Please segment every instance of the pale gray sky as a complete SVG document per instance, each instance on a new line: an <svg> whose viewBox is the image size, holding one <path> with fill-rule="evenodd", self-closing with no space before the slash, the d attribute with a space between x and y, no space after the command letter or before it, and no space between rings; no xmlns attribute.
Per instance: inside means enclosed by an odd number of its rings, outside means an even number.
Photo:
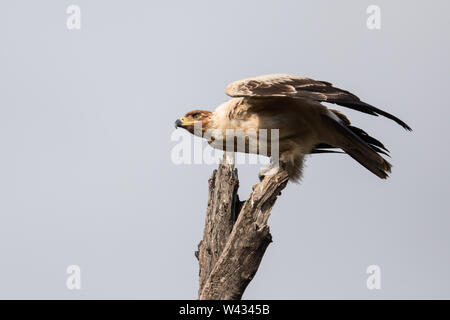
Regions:
<svg viewBox="0 0 450 320"><path fill-rule="evenodd" d="M317 155L308 159L302 184L290 184L277 202L269 222L274 240L244 297L248 299L351 298L450 298L450 211L449 128L450 108L445 96L450 87L449 1L231 1L114 1L110 0L18 1L9 0L0 2L0 195L0 298L196 298L198 267L194 252L202 235L207 197L207 181L215 165L173 165L169 154L175 143L170 140L174 120L190 109L207 106L211 109L227 99L223 88L233 80L268 73L289 73L329 81L360 96L365 101L395 114L410 124L415 131L408 133L391 121L345 110L353 122L384 142L392 153L393 175L383 182L348 157L339 155ZM258 166L240 165L241 197L245 199L257 178ZM76 292L66 289L67 265L78 264L82 271L82 289ZM366 267L373 264L381 266L382 290L366 289ZM371 3L381 6L381 30L366 29L366 9ZM81 8L81 30L68 31L66 8L73 3Z"/></svg>

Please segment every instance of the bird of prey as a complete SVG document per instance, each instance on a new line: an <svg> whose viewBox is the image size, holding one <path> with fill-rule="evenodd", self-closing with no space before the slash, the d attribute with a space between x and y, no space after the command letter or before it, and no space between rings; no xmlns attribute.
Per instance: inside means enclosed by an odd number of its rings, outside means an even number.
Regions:
<svg viewBox="0 0 450 320"><path fill-rule="evenodd" d="M322 102L335 104L375 116L382 115L394 121L407 130L412 131L406 123L393 115L366 103L350 92L334 87L331 83L298 76L283 74L270 74L232 82L226 88L226 94L233 98L218 107L215 111L197 110L190 111L183 117L176 120L175 126L183 128L191 133L205 137L212 147L225 150L225 144L214 142L227 140L227 129L238 130L248 141L256 138L260 129L278 129L278 166L272 165L260 172L260 178L281 167L287 170L290 181L297 181L301 178L304 159L306 155L316 153L346 153L378 177L385 179L391 171L391 164L379 154L388 155L388 151L384 145L361 129L352 125L347 117L339 111L325 107ZM274 157L267 146L250 150L247 142L244 147L233 147L236 152L257 153L264 148L267 156ZM195 131L195 124L201 124L201 133ZM204 136L208 130L213 133Z"/></svg>

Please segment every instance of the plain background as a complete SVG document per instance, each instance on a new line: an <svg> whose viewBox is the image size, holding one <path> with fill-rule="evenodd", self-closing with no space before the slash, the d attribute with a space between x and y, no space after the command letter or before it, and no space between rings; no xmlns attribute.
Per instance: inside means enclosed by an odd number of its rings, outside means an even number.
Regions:
<svg viewBox="0 0 450 320"><path fill-rule="evenodd" d="M170 141L174 120L193 108L203 107L211 110L227 99L223 90L230 81L267 73L290 73L327 81L355 93L365 101L398 115L415 129L410 134L386 118L370 116L342 108L353 122L384 142L392 152L393 174L387 181L380 180L350 158L342 155L315 155L308 159L302 184L289 184L276 204L269 222L274 241L269 247L258 272L245 294L246 299L353 298L365 299L422 298L450 298L449 110L449 1L188 1L11 1L0 2L0 298L140 298L163 299L196 298L198 267L194 252L202 235L207 197L207 181L215 165L174 165L169 155L176 142ZM244 199L257 179L258 165L239 165L240 195ZM78 292L66 289L66 267L73 264L82 267L82 288ZM80 5L82 24L79 32L66 29L66 8L72 4ZM366 289L366 267L373 264L381 266L382 290ZM381 30L368 30L366 8L373 3L381 7Z"/></svg>

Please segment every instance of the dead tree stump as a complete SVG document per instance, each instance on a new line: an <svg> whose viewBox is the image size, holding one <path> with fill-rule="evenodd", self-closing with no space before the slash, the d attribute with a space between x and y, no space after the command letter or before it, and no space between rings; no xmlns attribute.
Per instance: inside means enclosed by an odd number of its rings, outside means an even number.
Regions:
<svg viewBox="0 0 450 320"><path fill-rule="evenodd" d="M245 202L241 202L237 194L239 183L237 171L232 164L228 164L224 159L209 180L209 191L207 211L203 237L198 246L196 256L199 262L199 286L198 299L203 300L236 300L241 298L248 284L253 278L257 271L266 249L272 240L267 222L277 197L286 186L288 179L287 171L281 170L272 176L267 176L258 184Z"/></svg>

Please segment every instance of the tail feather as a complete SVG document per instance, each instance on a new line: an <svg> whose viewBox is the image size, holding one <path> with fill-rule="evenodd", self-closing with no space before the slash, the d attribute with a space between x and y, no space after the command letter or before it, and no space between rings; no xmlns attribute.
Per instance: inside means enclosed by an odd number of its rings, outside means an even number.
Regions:
<svg viewBox="0 0 450 320"><path fill-rule="evenodd" d="M372 154L365 153L368 150L363 150L358 147L351 146L342 148L354 159L370 171L382 179L386 179L389 175L387 174L391 172L392 165L380 156L375 152L371 150Z"/></svg>
<svg viewBox="0 0 450 320"><path fill-rule="evenodd" d="M377 153L387 154L387 150L381 142L370 136L361 129L349 125L344 122L340 122L327 115L323 115L324 119L329 127L333 128L334 132L337 137L338 147L342 149L354 159L370 171L382 179L386 179L391 171L392 165Z"/></svg>

